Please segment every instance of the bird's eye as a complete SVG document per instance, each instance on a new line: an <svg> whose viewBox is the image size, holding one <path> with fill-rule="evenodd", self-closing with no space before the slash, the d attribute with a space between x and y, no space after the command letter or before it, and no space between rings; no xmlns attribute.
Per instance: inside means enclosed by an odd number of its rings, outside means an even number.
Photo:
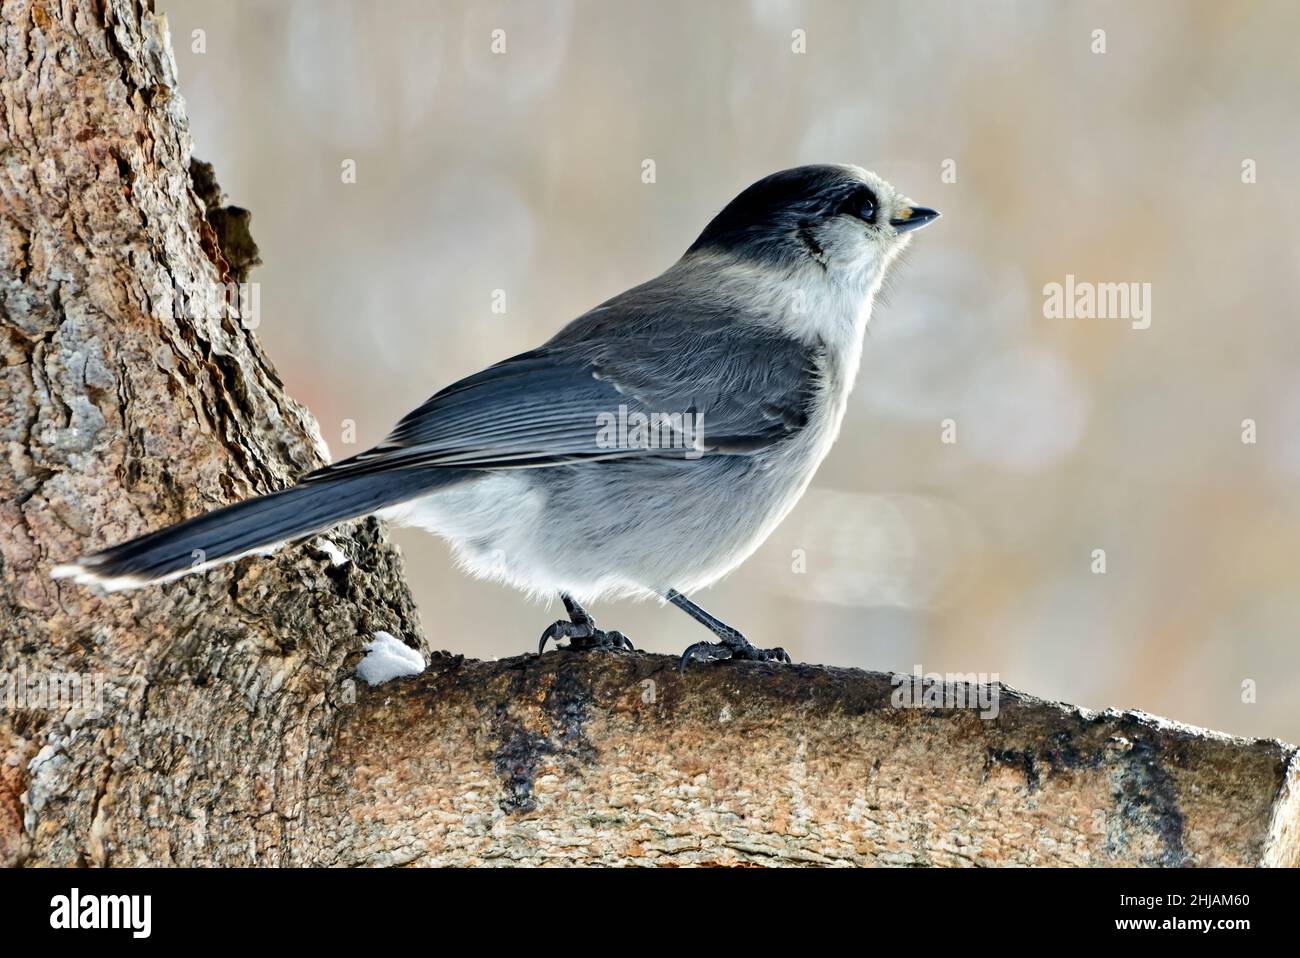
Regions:
<svg viewBox="0 0 1300 958"><path fill-rule="evenodd" d="M856 191L847 198L842 209L843 212L861 219L868 223L874 223L876 216L876 198L870 190L864 188Z"/></svg>

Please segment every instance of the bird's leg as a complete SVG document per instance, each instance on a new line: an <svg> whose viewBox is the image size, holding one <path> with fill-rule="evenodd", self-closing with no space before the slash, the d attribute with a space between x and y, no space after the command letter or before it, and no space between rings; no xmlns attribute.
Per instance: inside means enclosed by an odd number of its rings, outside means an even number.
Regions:
<svg viewBox="0 0 1300 958"><path fill-rule="evenodd" d="M712 631L721 641L717 643L699 642L686 649L681 658L680 669L684 671L687 663L693 659L708 662L735 658L736 659L790 663L790 657L783 648L759 649L752 645L742 633L714 617L673 588L662 596Z"/></svg>
<svg viewBox="0 0 1300 958"><path fill-rule="evenodd" d="M541 635L538 651L540 655L549 641L554 640L558 644L559 640L565 638L569 639L568 650L586 650L600 648L619 650L634 650L632 642L619 631L602 631L596 628L594 619L568 593L561 593L561 597L570 619L556 621Z"/></svg>

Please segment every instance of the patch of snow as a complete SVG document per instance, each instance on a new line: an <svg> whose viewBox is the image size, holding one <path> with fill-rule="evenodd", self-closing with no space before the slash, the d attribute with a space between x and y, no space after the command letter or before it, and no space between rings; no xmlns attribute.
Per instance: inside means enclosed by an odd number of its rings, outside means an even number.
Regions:
<svg viewBox="0 0 1300 958"><path fill-rule="evenodd" d="M329 539L322 537L318 540L320 549L325 552L329 556L332 566L337 567L345 565L350 561L346 555Z"/></svg>
<svg viewBox="0 0 1300 958"><path fill-rule="evenodd" d="M388 633L379 631L374 634L373 640L364 646L366 655L357 668L357 676L373 687L395 678L421 674L425 668L425 663L421 654Z"/></svg>

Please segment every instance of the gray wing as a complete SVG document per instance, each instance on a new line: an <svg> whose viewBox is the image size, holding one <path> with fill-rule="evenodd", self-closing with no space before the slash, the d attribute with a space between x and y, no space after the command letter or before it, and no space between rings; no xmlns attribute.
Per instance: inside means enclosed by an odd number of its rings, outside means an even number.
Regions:
<svg viewBox="0 0 1300 958"><path fill-rule="evenodd" d="M744 455L779 442L803 427L817 388L820 358L798 342L733 322L646 322L643 314L614 334L602 334L609 316L589 336L574 335L575 323L543 347L514 357L447 387L402 419L386 439L371 450L308 475L304 481L393 469L440 467L494 470L541 467L577 461L652 456L684 457L685 448L612 448L599 440L601 415L618 417L620 404L631 413L698 415L704 455Z"/></svg>

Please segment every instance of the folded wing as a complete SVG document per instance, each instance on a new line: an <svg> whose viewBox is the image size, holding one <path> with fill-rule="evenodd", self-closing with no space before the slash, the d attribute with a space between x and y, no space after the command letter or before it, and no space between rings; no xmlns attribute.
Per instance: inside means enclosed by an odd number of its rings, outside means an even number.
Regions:
<svg viewBox="0 0 1300 958"><path fill-rule="evenodd" d="M764 338L756 355L754 334L726 324L700 328L686 343L643 328L637 337L613 336L574 344L558 341L499 363L442 390L404 418L381 444L363 453L307 475L303 482L393 469L446 468L494 470L543 467L580 461L652 456L742 455L770 446L802 428L816 391L818 361L801 344L776 336ZM647 448L611 445L601 425L638 414L659 416L661 422L698 424L685 443Z"/></svg>

